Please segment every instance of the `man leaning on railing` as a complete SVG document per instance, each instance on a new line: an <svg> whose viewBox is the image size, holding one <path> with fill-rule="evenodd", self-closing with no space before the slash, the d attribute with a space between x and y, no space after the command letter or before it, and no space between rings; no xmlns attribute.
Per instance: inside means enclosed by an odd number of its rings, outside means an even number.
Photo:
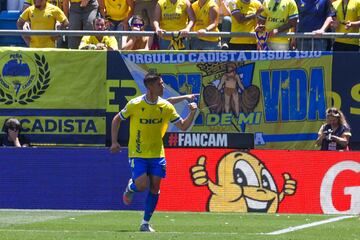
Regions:
<svg viewBox="0 0 360 240"><path fill-rule="evenodd" d="M27 30L55 30L57 20L60 23L60 28L65 29L69 24L68 20L60 8L46 2L46 0L35 0L33 5L29 7L22 13L17 22L17 28ZM55 48L55 42L58 36L22 36L27 45L33 48ZM24 29L25 23L28 22L29 29Z"/></svg>

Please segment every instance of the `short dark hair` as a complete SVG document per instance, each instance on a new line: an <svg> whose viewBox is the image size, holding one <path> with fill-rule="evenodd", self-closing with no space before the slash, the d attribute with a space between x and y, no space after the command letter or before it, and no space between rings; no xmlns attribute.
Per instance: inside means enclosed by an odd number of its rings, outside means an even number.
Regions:
<svg viewBox="0 0 360 240"><path fill-rule="evenodd" d="M143 23L141 24L145 24L144 19L139 15L134 15L131 19L131 24L130 22L131 26L135 21L135 20L139 20Z"/></svg>
<svg viewBox="0 0 360 240"><path fill-rule="evenodd" d="M161 75L156 73L151 72L147 74L146 75L144 79L144 83L145 87L147 87L152 84L159 80L160 78L161 80Z"/></svg>
<svg viewBox="0 0 360 240"><path fill-rule="evenodd" d="M15 130L15 129L19 131L21 130L21 124L19 120L15 118L10 118L6 120L3 126L3 133L4 131L7 135L7 133L9 129Z"/></svg>
<svg viewBox="0 0 360 240"><path fill-rule="evenodd" d="M104 20L102 21L106 22L106 19L101 17L95 17L97 18L93 19L93 26L95 26L96 21L100 20Z"/></svg>

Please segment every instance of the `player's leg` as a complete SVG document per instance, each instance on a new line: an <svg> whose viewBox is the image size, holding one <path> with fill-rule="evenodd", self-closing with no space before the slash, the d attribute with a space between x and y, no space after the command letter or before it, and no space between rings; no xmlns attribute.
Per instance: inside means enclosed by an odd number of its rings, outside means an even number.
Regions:
<svg viewBox="0 0 360 240"><path fill-rule="evenodd" d="M147 186L147 162L145 159L139 158L131 158L130 157L129 162L132 172L132 177L130 178L125 190L123 194L123 202L126 206L127 205L131 204L133 197L134 193L137 192L141 192L145 190Z"/></svg>
<svg viewBox="0 0 360 240"><path fill-rule="evenodd" d="M152 232L154 231L149 224L149 222L154 212L159 198L160 188L161 179L166 177L166 162L165 158L159 158L157 159L152 159L148 161L151 161L149 172L150 187L146 200L145 205L144 218L140 227L140 231L145 231Z"/></svg>

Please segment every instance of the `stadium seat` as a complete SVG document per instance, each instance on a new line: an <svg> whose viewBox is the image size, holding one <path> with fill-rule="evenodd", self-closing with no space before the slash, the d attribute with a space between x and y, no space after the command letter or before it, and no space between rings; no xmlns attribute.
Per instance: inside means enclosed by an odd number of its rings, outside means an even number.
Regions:
<svg viewBox="0 0 360 240"><path fill-rule="evenodd" d="M20 12L19 10L16 10L12 11L1 11L0 14L0 29L17 29L16 22L19 16L20 16ZM20 36L2 36L0 39L0 46L26 46L24 41L23 40Z"/></svg>
<svg viewBox="0 0 360 240"><path fill-rule="evenodd" d="M23 2L25 1L21 0L7 0L7 9L8 11L21 10L22 8Z"/></svg>

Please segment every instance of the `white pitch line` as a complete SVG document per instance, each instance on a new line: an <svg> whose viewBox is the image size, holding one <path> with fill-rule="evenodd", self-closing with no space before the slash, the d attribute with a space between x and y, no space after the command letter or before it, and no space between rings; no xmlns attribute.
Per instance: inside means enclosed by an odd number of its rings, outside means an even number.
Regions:
<svg viewBox="0 0 360 240"><path fill-rule="evenodd" d="M268 235L277 235L281 234L295 231L303 229L320 225L338 221L345 219L352 218L356 216L342 216L324 220L310 223L293 227L286 228L284 229L271 232L267 233L263 233L263 234Z"/></svg>

